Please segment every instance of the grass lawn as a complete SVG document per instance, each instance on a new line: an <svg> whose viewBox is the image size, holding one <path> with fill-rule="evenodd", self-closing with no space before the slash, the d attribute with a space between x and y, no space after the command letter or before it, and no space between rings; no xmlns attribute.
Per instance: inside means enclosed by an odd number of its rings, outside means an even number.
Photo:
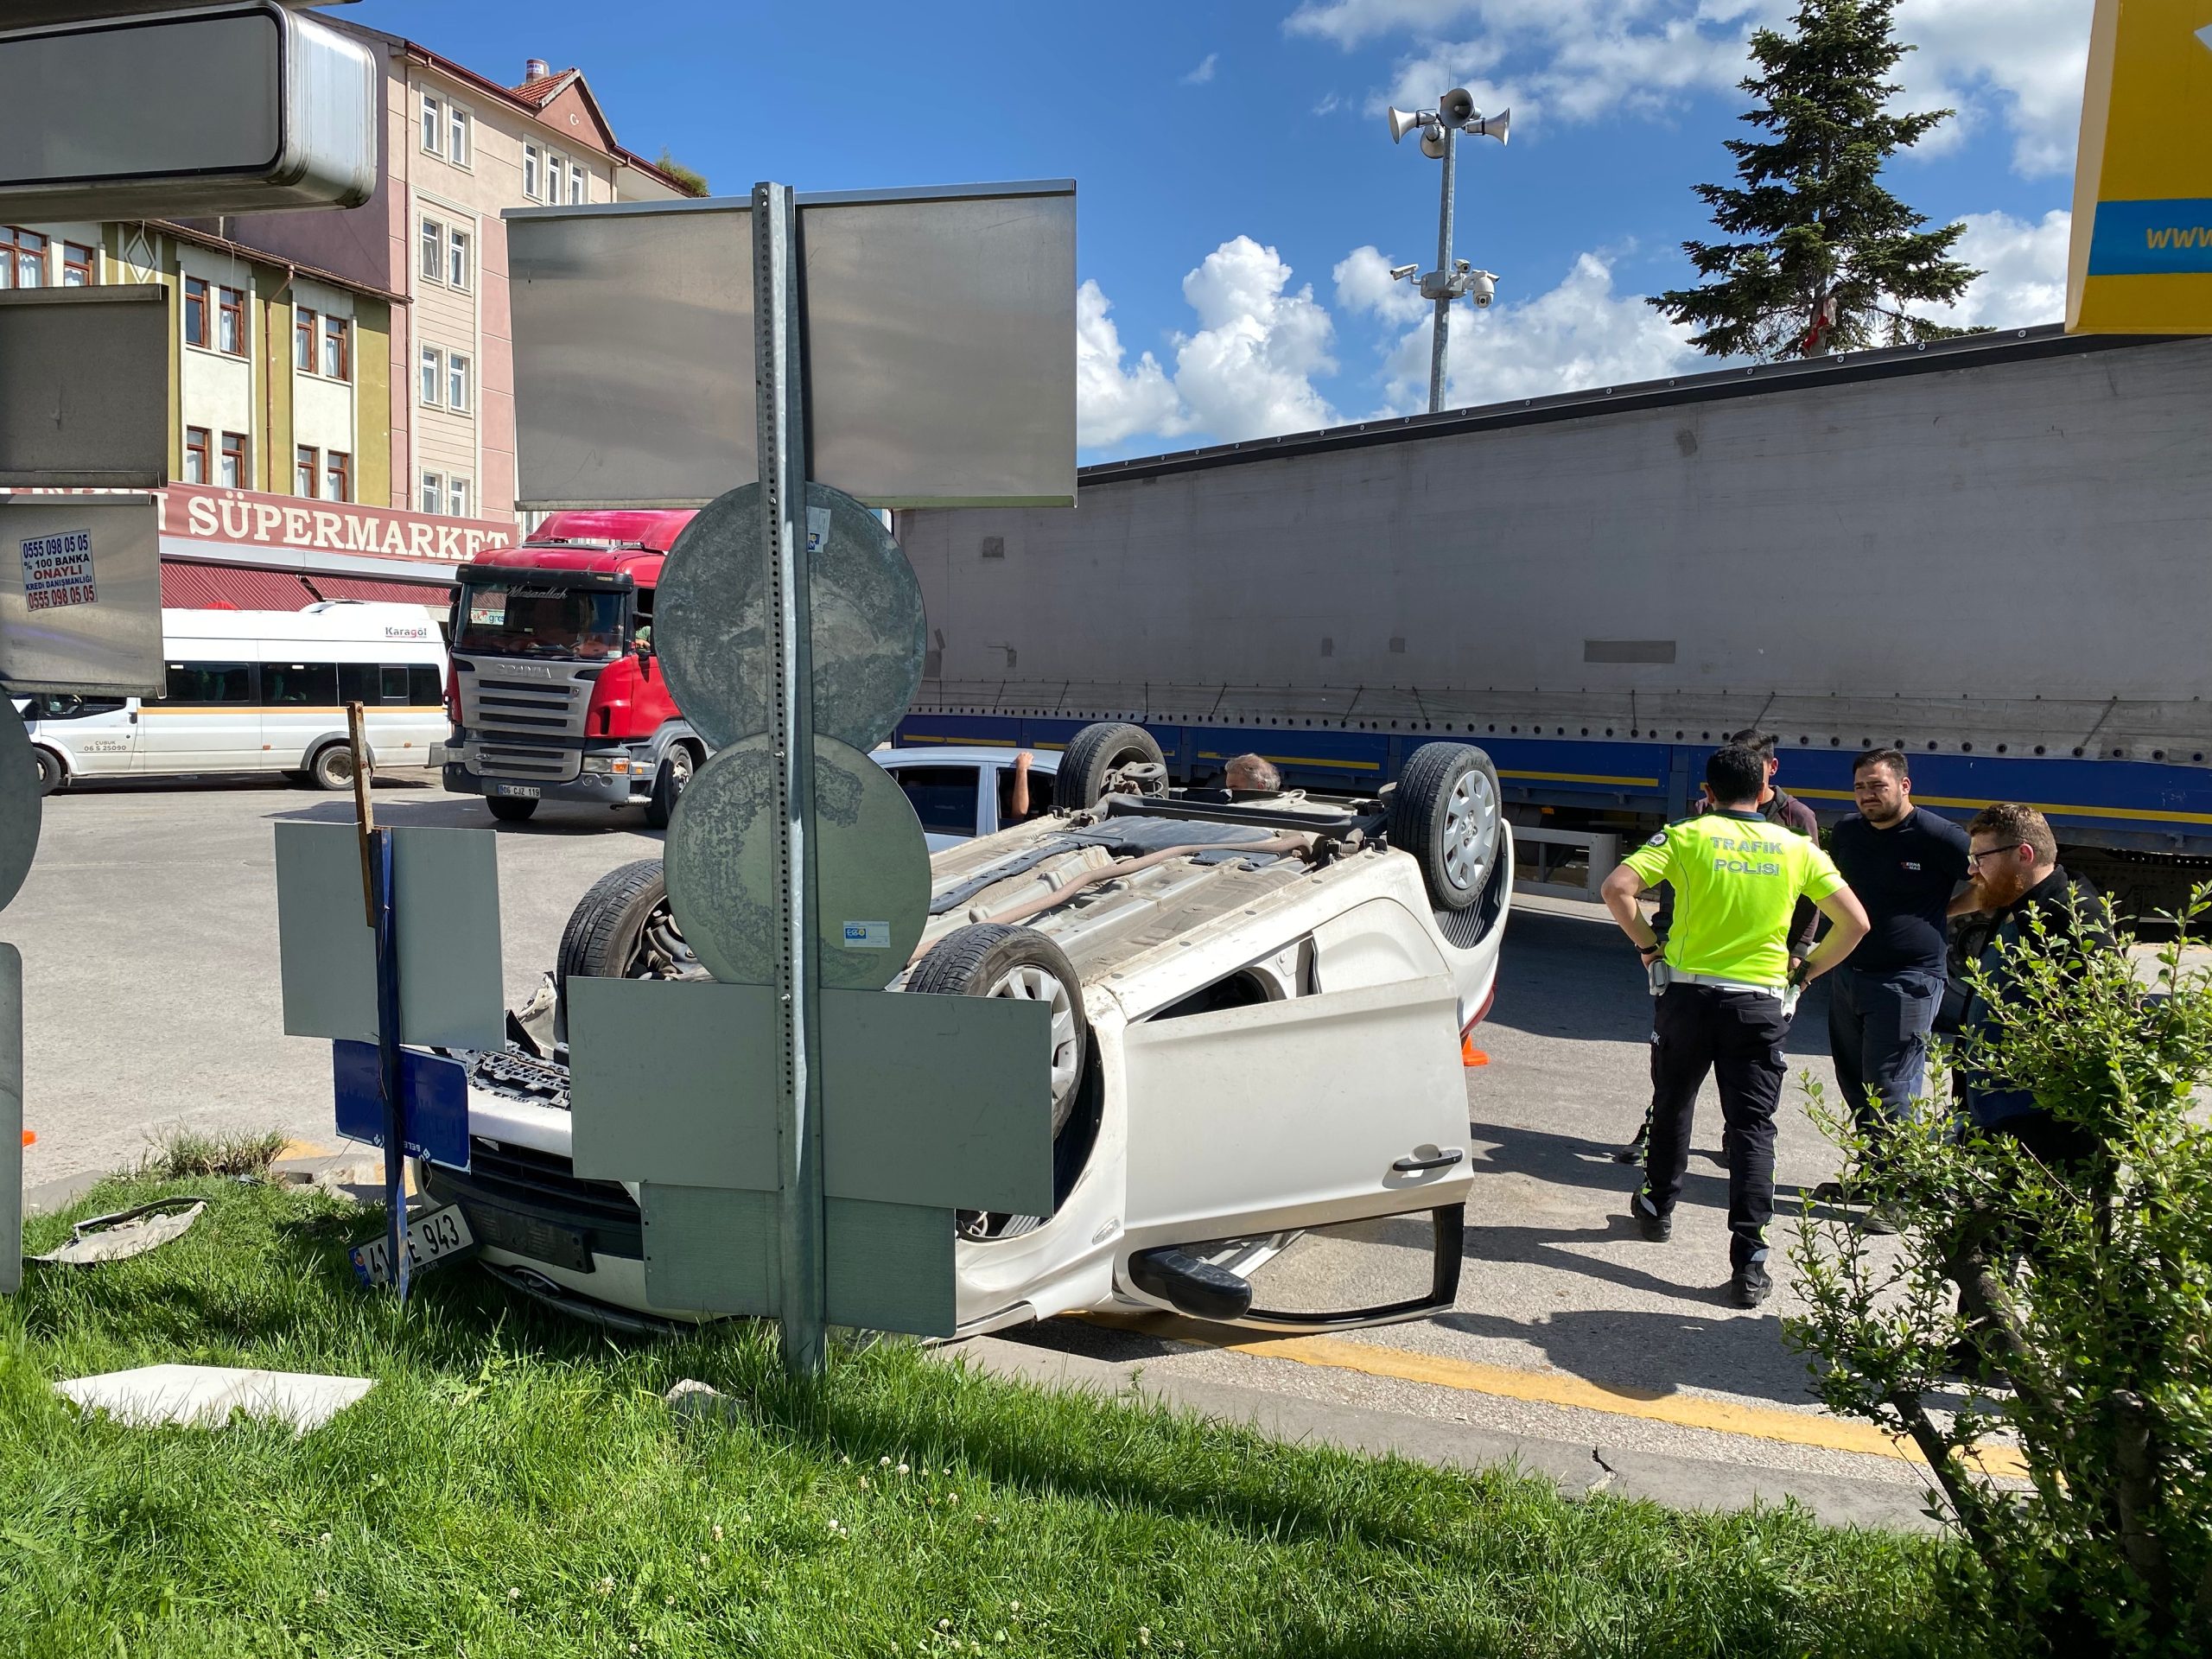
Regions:
<svg viewBox="0 0 2212 1659"><path fill-rule="evenodd" d="M110 1184L69 1212L76 1216L180 1191L213 1201L188 1236L138 1260L86 1268L28 1268L24 1294L0 1305L0 1654L46 1656L454 1655L1205 1655L1409 1656L1937 1655L1975 1650L1936 1611L1945 1543L1823 1528L1796 1510L1707 1518L1607 1498L1564 1502L1547 1483L1281 1446L1142 1407L1053 1395L928 1362L904 1344L842 1355L817 1385L787 1383L764 1336L737 1324L661 1344L622 1344L513 1300L465 1265L423 1277L410 1309L355 1289L342 1249L374 1229L374 1217L313 1192L209 1179ZM308 1437L239 1421L223 1430L137 1430L81 1418L49 1388L54 1380L168 1360L340 1372L379 1379L365 1400ZM659 1396L687 1376L735 1395L746 1409L732 1422L677 1420ZM47 1249L67 1231L63 1217L31 1222L30 1249Z"/></svg>

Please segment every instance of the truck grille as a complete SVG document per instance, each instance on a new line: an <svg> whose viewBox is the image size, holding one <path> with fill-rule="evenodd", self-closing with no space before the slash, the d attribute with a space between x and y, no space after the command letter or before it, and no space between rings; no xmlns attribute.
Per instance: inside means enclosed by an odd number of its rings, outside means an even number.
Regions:
<svg viewBox="0 0 2212 1659"><path fill-rule="evenodd" d="M472 1136L470 1170L464 1172L428 1163L421 1166L425 1190L433 1200L487 1207L556 1230L578 1234L591 1254L636 1259L643 1257L641 1217L636 1203L620 1183L578 1179L569 1160L520 1146L497 1144Z"/></svg>
<svg viewBox="0 0 2212 1659"><path fill-rule="evenodd" d="M498 663L456 669L464 725L478 746L478 768L482 775L540 783L564 783L579 776L580 759L576 741L582 738L592 683L599 670L561 664L546 677L528 677Z"/></svg>

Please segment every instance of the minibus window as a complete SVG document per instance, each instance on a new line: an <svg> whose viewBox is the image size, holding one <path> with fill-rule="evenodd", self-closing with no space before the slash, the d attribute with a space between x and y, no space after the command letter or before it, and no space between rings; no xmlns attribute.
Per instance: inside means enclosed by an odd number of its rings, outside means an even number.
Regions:
<svg viewBox="0 0 2212 1659"><path fill-rule="evenodd" d="M161 702L168 705L195 705L250 704L252 701L249 665L243 664L197 663L192 664L169 663L166 666L166 693Z"/></svg>
<svg viewBox="0 0 2212 1659"><path fill-rule="evenodd" d="M264 664L262 669L264 703L275 706L331 708L338 703L338 671L335 664Z"/></svg>
<svg viewBox="0 0 2212 1659"><path fill-rule="evenodd" d="M442 693L438 670L431 664L412 664L408 668L410 704L419 707L432 707L441 705L442 699Z"/></svg>
<svg viewBox="0 0 2212 1659"><path fill-rule="evenodd" d="M408 695L408 673L404 666L385 666L381 669L382 699L386 702L405 703Z"/></svg>

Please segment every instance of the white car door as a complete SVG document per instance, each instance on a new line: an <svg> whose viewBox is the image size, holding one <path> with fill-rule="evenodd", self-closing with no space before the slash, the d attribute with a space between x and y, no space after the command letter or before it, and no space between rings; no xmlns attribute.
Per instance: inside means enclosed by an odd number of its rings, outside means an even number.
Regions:
<svg viewBox="0 0 2212 1659"><path fill-rule="evenodd" d="M1459 1045L1459 995L1439 959L1431 969L1414 949L1394 971L1382 966L1392 951L1355 927L1344 955L1360 959L1346 988L1329 989L1327 940L1317 937L1320 988L1312 995L1131 1026L1123 1035L1128 1131L1123 1245L1116 1258L1116 1286L1126 1294L1198 1315L1277 1329L1326 1330L1420 1316L1450 1306L1456 1294L1465 1198L1471 1185L1466 1097ZM1433 1217L1433 1274L1429 1294L1339 1312L1287 1314L1260 1309L1215 1315L1161 1287L1159 1252L1365 1219L1425 1211ZM1190 1253L1213 1260L1237 1252L1204 1249Z"/></svg>
<svg viewBox="0 0 2212 1659"><path fill-rule="evenodd" d="M60 753L73 779L123 775L133 769L140 728L137 699L89 699L72 695L44 695L30 697L25 716L34 743Z"/></svg>

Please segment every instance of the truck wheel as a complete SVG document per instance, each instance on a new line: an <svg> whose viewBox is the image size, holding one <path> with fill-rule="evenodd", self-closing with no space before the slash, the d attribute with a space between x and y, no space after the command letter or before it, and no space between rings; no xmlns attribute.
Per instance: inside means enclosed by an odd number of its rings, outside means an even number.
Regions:
<svg viewBox="0 0 2212 1659"><path fill-rule="evenodd" d="M997 924L978 924L960 927L939 940L913 969L906 984L906 992L1003 997L1047 1002L1051 1007L1052 1077L1051 1128L1056 1140L1070 1119L1082 1082L1089 1040L1080 979L1059 946L1044 934L1030 928Z"/></svg>
<svg viewBox="0 0 2212 1659"><path fill-rule="evenodd" d="M341 791L350 789L354 782L354 768L351 747L346 743L333 742L318 751L310 764L308 776L316 786L327 791ZM373 777L373 761L372 757L371 772Z"/></svg>
<svg viewBox="0 0 2212 1659"><path fill-rule="evenodd" d="M486 797L486 804L494 819L505 823L524 823L532 817L539 804L537 799L509 797Z"/></svg>
<svg viewBox="0 0 2212 1659"><path fill-rule="evenodd" d="M702 979L710 976L684 942L669 903L662 861L650 857L620 866L597 881L576 905L565 925L556 956L556 984L562 995L570 976Z"/></svg>
<svg viewBox="0 0 2212 1659"><path fill-rule="evenodd" d="M1479 900L1498 855L1499 837L1504 833L1497 770L1483 750L1471 746L1440 742L1420 746L1407 761L1390 801L1386 832L1389 844L1413 855L1420 864L1433 907L1442 912L1464 911Z"/></svg>
<svg viewBox="0 0 2212 1659"><path fill-rule="evenodd" d="M1120 781L1116 776L1125 766L1143 765L1164 767L1164 755L1157 741L1141 727L1129 723L1097 722L1082 728L1065 747L1054 782L1054 804L1071 810L1085 810L1093 806Z"/></svg>
<svg viewBox="0 0 2212 1659"><path fill-rule="evenodd" d="M677 801L691 780L696 765L691 749L684 743L671 744L656 775L645 815L649 827L664 830L668 827Z"/></svg>
<svg viewBox="0 0 2212 1659"><path fill-rule="evenodd" d="M38 793L41 796L48 795L65 786L67 782L67 772L60 760L49 751L34 746L32 752L35 766Z"/></svg>

